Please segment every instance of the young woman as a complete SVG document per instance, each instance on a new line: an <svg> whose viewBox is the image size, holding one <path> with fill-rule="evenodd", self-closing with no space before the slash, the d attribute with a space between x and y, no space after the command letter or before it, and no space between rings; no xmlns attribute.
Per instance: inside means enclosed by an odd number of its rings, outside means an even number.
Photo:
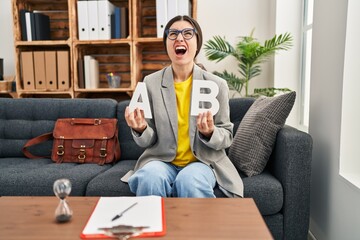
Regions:
<svg viewBox="0 0 360 240"><path fill-rule="evenodd" d="M202 32L198 23L189 16L176 16L168 22L164 30L163 41L169 57L171 61L171 65L144 78L147 88L153 118L148 120L144 118L143 113L139 108L132 112L127 108L125 112L125 118L128 125L132 130L133 138L138 145L146 149L138 160L134 170L127 173L121 180L129 182L130 190L138 196L155 195L166 197L215 197L213 190L217 183L219 187L227 196L238 197L243 197L243 183L236 169L225 153L225 149L229 147L232 142L233 126L229 118L228 88L226 81L204 70L195 64L194 60L201 48L202 42ZM202 80L211 81L217 84L219 88L217 99L220 105L219 111L213 116L210 111L196 116L190 116L191 94L193 80Z"/></svg>

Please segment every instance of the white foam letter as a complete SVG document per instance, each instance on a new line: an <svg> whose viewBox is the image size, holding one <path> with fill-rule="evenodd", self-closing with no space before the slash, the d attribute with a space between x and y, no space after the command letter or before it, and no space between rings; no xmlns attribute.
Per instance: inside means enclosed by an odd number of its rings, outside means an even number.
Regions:
<svg viewBox="0 0 360 240"><path fill-rule="evenodd" d="M150 109L150 105L146 85L144 82L138 82L137 85L130 102L129 107L130 112L132 112L137 108L138 108L144 111L144 114L145 118L150 119L152 118L152 114Z"/></svg>
<svg viewBox="0 0 360 240"><path fill-rule="evenodd" d="M218 86L215 82L203 80L194 80L193 83L192 97L191 108L191 114L192 116L196 116L200 113L206 112L209 111L214 115L218 112L219 108L219 103L216 97L218 94L219 90ZM203 103L207 102L211 104L211 108L205 108L204 104ZM208 89L211 91L208 93L201 93L201 89Z"/></svg>

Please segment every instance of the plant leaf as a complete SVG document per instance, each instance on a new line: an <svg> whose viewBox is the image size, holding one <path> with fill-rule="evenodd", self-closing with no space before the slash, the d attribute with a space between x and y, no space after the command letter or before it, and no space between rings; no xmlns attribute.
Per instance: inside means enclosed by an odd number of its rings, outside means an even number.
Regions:
<svg viewBox="0 0 360 240"><path fill-rule="evenodd" d="M275 35L272 39L268 40L266 40L263 47L261 47L260 51L257 53L259 54L258 59L255 64L263 63L262 62L268 59L268 57L281 50L289 50L292 46L292 40L293 42L292 36L288 33L283 34L285 35L281 34L279 36Z"/></svg>
<svg viewBox="0 0 360 240"><path fill-rule="evenodd" d="M230 55L233 55L234 51L234 49L229 42L228 42L223 38L219 36L215 36L214 35L213 40L208 40L206 44L204 45L205 53L208 59L214 61L218 62Z"/></svg>
<svg viewBox="0 0 360 240"><path fill-rule="evenodd" d="M228 84L229 88L230 89L235 90L240 93L241 92L244 85L244 79L238 78L235 74L231 73L230 73L225 70L225 71L222 72L224 73L214 72L214 74L226 80Z"/></svg>
<svg viewBox="0 0 360 240"><path fill-rule="evenodd" d="M261 64L278 51L283 50L289 50L292 46L293 37L289 33L281 34L265 41L263 46L260 44L257 39L253 37L254 30L253 28L249 36L242 36L235 46L233 47L223 38L216 36L205 44L206 55L209 60L218 62L230 55L234 56L238 62L238 70L241 76L241 78L236 77L236 76L225 71L222 73L218 73L219 76L227 80L229 87L236 90L239 92L245 87L245 95L248 96L249 82L251 79L261 74ZM254 95L269 95L276 94L275 88L265 88L267 89L258 90Z"/></svg>

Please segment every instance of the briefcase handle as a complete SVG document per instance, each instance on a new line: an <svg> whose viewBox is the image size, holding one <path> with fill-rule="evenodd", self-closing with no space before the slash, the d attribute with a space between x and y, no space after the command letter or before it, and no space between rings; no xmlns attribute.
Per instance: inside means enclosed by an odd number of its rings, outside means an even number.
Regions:
<svg viewBox="0 0 360 240"><path fill-rule="evenodd" d="M102 121L101 119L97 119L81 118L72 118L70 124L73 125L81 124L82 125L100 125Z"/></svg>
<svg viewBox="0 0 360 240"><path fill-rule="evenodd" d="M51 131L50 133L46 133L29 140L24 146L23 145L22 151L26 157L33 159L38 158L50 158L50 156L39 156L33 155L33 154L29 152L27 148L34 145L44 142L48 140L53 139L53 135Z"/></svg>

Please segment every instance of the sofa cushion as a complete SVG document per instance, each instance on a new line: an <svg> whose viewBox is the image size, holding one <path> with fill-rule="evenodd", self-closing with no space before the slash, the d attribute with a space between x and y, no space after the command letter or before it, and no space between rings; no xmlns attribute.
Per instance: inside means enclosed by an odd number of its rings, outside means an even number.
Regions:
<svg viewBox="0 0 360 240"><path fill-rule="evenodd" d="M16 158L1 158L0 163L0 196L54 196L53 189L53 184L57 179L64 178L68 178L72 184L72 190L69 196L84 196L86 191L87 186L91 179L110 168L112 165L107 164L102 166L95 164L86 164L66 163L58 164L54 163L49 159L38 159Z"/></svg>
<svg viewBox="0 0 360 240"><path fill-rule="evenodd" d="M253 176L259 174L263 171L272 152L278 130L282 129L295 101L296 94L295 92L291 92L274 97L260 97L254 102L246 113L239 126L235 134L233 142L229 149L229 157L232 161L237 169L249 176Z"/></svg>
<svg viewBox="0 0 360 240"><path fill-rule="evenodd" d="M242 176L244 184L244 197L249 198L253 198L257 205L262 215L269 215L274 214L280 211L283 205L283 189L281 184L274 176L270 174L268 170L263 171L265 172L251 178ZM120 178L126 174L130 170L134 168L136 161L132 160L122 160L109 169L101 173L92 179L87 186L86 195L89 196L135 196L130 190L128 184L121 181ZM216 197L226 197L220 189L217 186L214 190Z"/></svg>
<svg viewBox="0 0 360 240"><path fill-rule="evenodd" d="M260 174L252 177L246 177L242 178L244 185L244 197L249 198L253 198L255 201L262 215L269 215L277 213L282 209L283 205L284 192L283 191L282 185L267 169Z"/></svg>
<svg viewBox="0 0 360 240"><path fill-rule="evenodd" d="M121 160L108 170L100 174L90 181L87 187L86 195L89 196L135 196L130 190L128 184L121 181L121 177L125 175L129 170L133 170L136 162L135 160Z"/></svg>
<svg viewBox="0 0 360 240"><path fill-rule="evenodd" d="M241 174L244 186L244 198L253 198L258 208L262 215L269 215L278 213L282 209L283 205L283 200L284 196L283 189L281 184L268 170L264 170L261 174L251 177L247 177ZM216 197L226 197L220 189L217 186L214 190Z"/></svg>

